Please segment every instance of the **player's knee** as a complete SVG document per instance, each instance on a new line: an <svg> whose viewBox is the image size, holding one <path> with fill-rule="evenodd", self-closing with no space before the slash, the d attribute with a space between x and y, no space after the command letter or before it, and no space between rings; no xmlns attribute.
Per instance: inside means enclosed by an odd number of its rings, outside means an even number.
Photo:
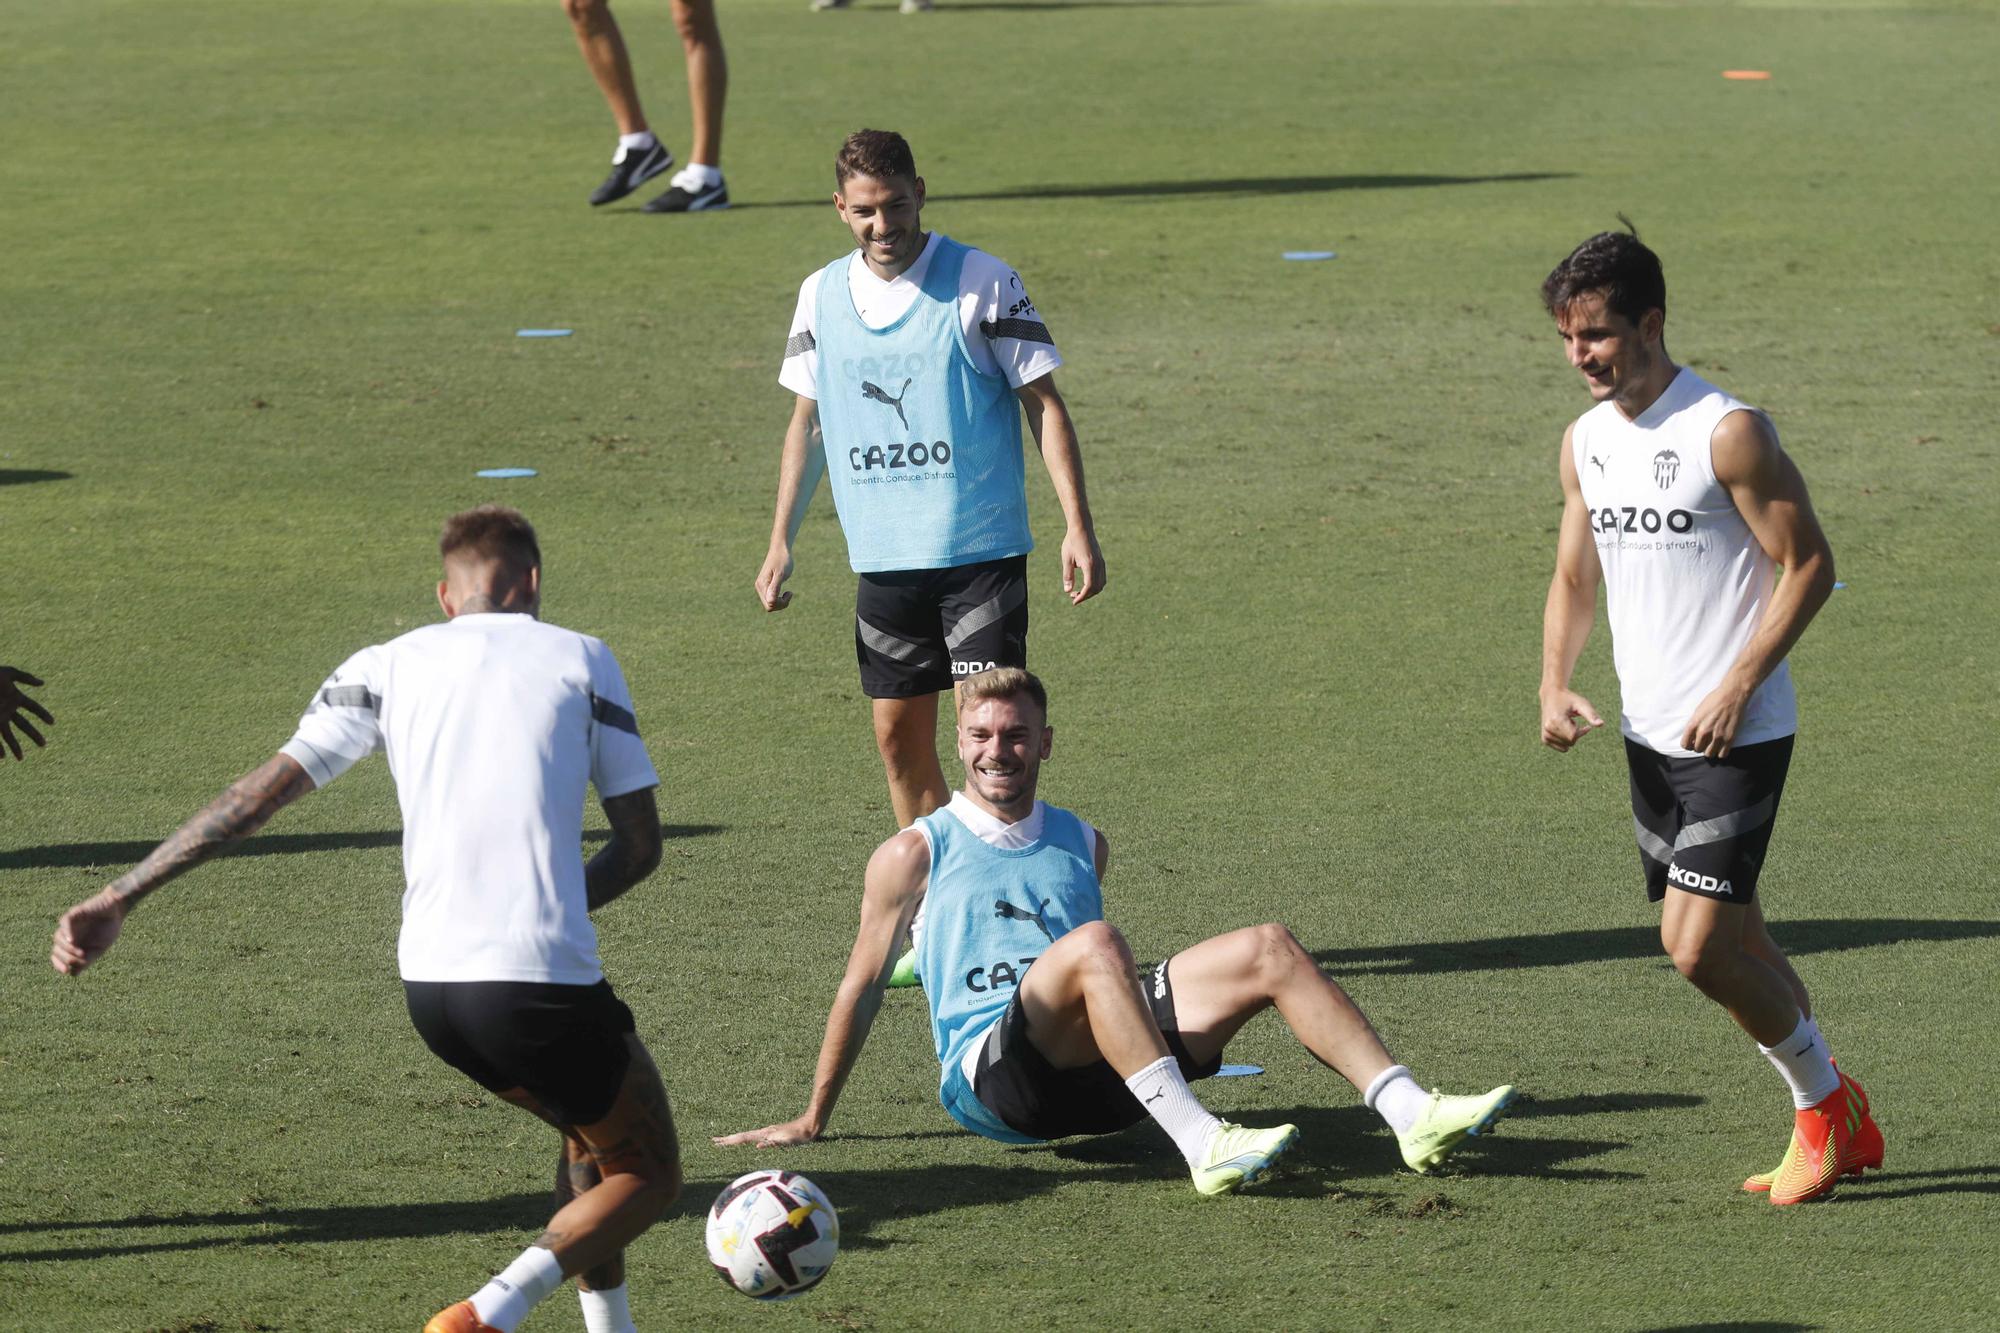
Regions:
<svg viewBox="0 0 2000 1333"><path fill-rule="evenodd" d="M1732 951L1724 948L1712 939L1698 938L1662 939L1666 951L1676 970L1688 981L1705 990L1714 984L1730 963Z"/></svg>
<svg viewBox="0 0 2000 1333"><path fill-rule="evenodd" d="M1260 959L1289 968L1307 957L1303 947L1286 925L1273 922L1251 928L1251 933Z"/></svg>
<svg viewBox="0 0 2000 1333"><path fill-rule="evenodd" d="M574 26L586 30L593 30L601 26L610 14L608 0L562 0L563 9Z"/></svg>
<svg viewBox="0 0 2000 1333"><path fill-rule="evenodd" d="M1099 919L1077 927L1064 937L1075 940L1074 946L1092 960L1110 966L1130 970L1134 965L1129 945L1120 931L1108 922Z"/></svg>
<svg viewBox="0 0 2000 1333"><path fill-rule="evenodd" d="M878 719L875 728L878 751L891 772L914 772L938 765L934 726L928 729L899 720Z"/></svg>
<svg viewBox="0 0 2000 1333"><path fill-rule="evenodd" d="M706 0L673 0L671 11L678 33L686 46L699 46L713 42L720 43L713 6Z"/></svg>

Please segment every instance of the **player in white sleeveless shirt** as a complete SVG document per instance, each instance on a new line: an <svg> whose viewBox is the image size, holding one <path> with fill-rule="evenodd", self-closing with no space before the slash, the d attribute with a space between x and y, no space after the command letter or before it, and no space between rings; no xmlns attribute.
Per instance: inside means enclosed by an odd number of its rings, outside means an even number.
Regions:
<svg viewBox="0 0 2000 1333"><path fill-rule="evenodd" d="M1543 743L1565 752L1603 720L1569 682L1594 620L1597 584L1606 588L1639 849L1650 899L1664 901L1660 938L1678 971L1729 1012L1788 1082L1796 1110L1792 1140L1779 1167L1744 1181L1782 1205L1822 1197L1845 1175L1882 1163L1882 1140L1859 1084L1833 1067L1804 985L1769 934L1754 894L1783 786L1798 714L1785 657L1833 588L1833 560L1801 478L1766 416L1672 362L1664 345L1664 281L1658 259L1634 234L1605 232L1581 244L1546 280L1543 298L1596 404L1567 429L1558 459L1565 506L1545 616L1541 703Z"/></svg>
<svg viewBox="0 0 2000 1333"><path fill-rule="evenodd" d="M678 1150L664 1087L626 1009L603 978L589 913L650 875L662 852L653 771L617 661L602 641L539 621L540 551L532 528L517 511L491 505L456 515L444 526L439 604L447 619L354 654L317 691L293 739L120 879L63 916L50 956L58 972L78 974L113 945L132 906L170 879L259 828L289 801L330 782L372 751L385 749L401 801L406 879L399 958L409 1012L421 1036L439 1058L562 1132L557 1213L541 1237L483 1289L432 1318L425 1333L511 1333L533 1305L574 1275L591 1333L632 1333L622 1251L672 1204L681 1184ZM585 788L594 785L613 833L587 866L580 855Z"/></svg>

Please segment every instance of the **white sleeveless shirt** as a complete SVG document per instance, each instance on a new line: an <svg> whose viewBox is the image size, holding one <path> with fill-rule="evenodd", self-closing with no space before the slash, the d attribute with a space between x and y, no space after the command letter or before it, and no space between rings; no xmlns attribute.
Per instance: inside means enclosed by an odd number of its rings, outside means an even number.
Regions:
<svg viewBox="0 0 2000 1333"><path fill-rule="evenodd" d="M1722 418L1737 410L1756 411L1683 367L1659 399L1633 421L1607 400L1577 419L1572 434L1574 459L1604 579L1622 706L1623 735L1661 754L1687 757L1681 739L1694 708L1722 679L1755 633L1775 588L1777 570L1713 472L1710 437ZM1797 729L1796 701L1787 663L1781 661L1749 702L1734 744L1739 746L1786 737Z"/></svg>

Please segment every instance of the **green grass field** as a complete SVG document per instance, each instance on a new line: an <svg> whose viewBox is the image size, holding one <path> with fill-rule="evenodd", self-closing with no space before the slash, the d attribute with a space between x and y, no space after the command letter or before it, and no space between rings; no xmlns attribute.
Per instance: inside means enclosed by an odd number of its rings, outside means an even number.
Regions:
<svg viewBox="0 0 2000 1333"><path fill-rule="evenodd" d="M0 1327L12 1330L411 1330L518 1252L545 1218L554 1136L434 1061L408 1026L394 972L399 822L387 767L371 762L147 904L105 964L65 981L44 961L52 922L286 739L315 686L349 651L433 619L434 533L445 513L493 498L521 505L543 534L548 618L607 638L630 676L676 835L655 879L600 915L606 966L665 1068L687 1153L686 1202L631 1250L635 1312L644 1328L1975 1329L1999 1322L1996 805L2000 129L1991 112L2000 18L1989 4L971 3L814 16L801 0L730 0L729 214L671 219L587 207L611 134L554 0L0 2L0 588L0 659L46 676L51 745L0 771ZM1231 1050L1268 1073L1203 1087L1219 1113L1306 1131L1293 1171L1257 1197L1200 1200L1157 1131L1015 1150L960 1134L940 1109L920 1001L892 995L825 1143L777 1157L711 1148L708 1137L797 1113L851 930L862 862L892 824L849 649L852 582L826 498L810 517L790 612L765 617L752 600L789 396L774 381L797 282L847 245L826 201L838 139L864 124L905 130L932 189L926 223L1016 263L1061 346L1112 584L1081 610L1060 599L1052 496L1037 475L1033 661L1053 687L1058 744L1043 790L1106 829L1118 850L1107 899L1143 956L1260 919L1290 922L1425 1081L1465 1090L1513 1080L1531 1100L1445 1177L1413 1177L1359 1098L1263 1018ZM1539 622L1557 518L1555 442L1586 401L1535 295L1549 266L1623 209L1666 259L1675 356L1770 411L1811 483L1845 581L1794 656L1804 727L1762 896L1844 1063L1867 1082L1888 1138L1888 1167L1818 1208L1778 1211L1735 1188L1783 1149L1788 1103L1756 1050L1660 958L1638 878L1615 736L1560 758L1535 744ZM845 1255L818 1292L766 1309L723 1290L700 1255L700 1214L721 1183L771 1160L812 1174L842 1210ZM664 4L620 7L654 121L686 153L680 57ZM1604 707L1616 700L1601 630L1577 680ZM581 1329L575 1299L559 1294L526 1327ZM538 467L526 482L477 481L493 465Z"/></svg>

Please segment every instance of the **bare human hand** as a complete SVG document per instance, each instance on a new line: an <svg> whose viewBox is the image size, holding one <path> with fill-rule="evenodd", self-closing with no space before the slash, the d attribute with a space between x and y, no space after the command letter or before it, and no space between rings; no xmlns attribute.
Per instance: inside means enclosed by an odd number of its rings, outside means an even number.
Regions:
<svg viewBox="0 0 2000 1333"><path fill-rule="evenodd" d="M60 920L55 932L50 961L55 970L66 975L77 975L104 954L118 937L130 905L109 887L68 910Z"/></svg>
<svg viewBox="0 0 2000 1333"><path fill-rule="evenodd" d="M1545 696L1542 704L1541 735L1542 743L1559 752L1566 752L1588 732L1604 725L1603 719L1587 699L1571 690L1565 689Z"/></svg>
<svg viewBox="0 0 2000 1333"><path fill-rule="evenodd" d="M740 1133L714 1137L711 1142L719 1147L753 1146L759 1148L799 1145L816 1141L819 1136L803 1116L792 1121Z"/></svg>
<svg viewBox="0 0 2000 1333"><path fill-rule="evenodd" d="M1691 715L1681 741L1684 748L1712 758L1723 758L1729 753L1752 694L1725 682L1703 698Z"/></svg>
<svg viewBox="0 0 2000 1333"><path fill-rule="evenodd" d="M791 592L783 590L783 585L793 571L793 560L789 550L781 551L775 548L768 553L755 582L755 589L766 612L782 611L792 600Z"/></svg>
<svg viewBox="0 0 2000 1333"><path fill-rule="evenodd" d="M19 740L14 734L16 728L39 748L46 745L45 739L24 714L31 714L45 724L53 725L55 719L43 706L27 695L19 688L22 684L39 688L45 683L36 676L14 667L0 665L0 740L17 761L23 759L24 753Z"/></svg>
<svg viewBox="0 0 2000 1333"><path fill-rule="evenodd" d="M1107 581L1105 561L1093 532L1070 529L1066 533L1061 546L1061 558L1064 590L1075 606L1102 591Z"/></svg>

